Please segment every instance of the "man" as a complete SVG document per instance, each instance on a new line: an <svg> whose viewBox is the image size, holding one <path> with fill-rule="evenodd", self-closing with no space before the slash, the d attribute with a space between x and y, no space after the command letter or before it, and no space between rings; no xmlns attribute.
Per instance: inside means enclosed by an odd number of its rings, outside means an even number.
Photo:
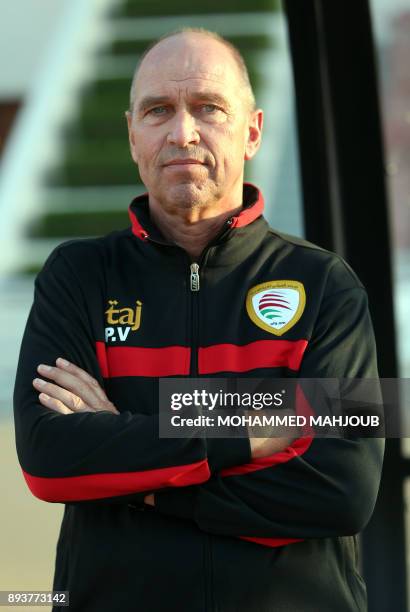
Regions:
<svg viewBox="0 0 410 612"><path fill-rule="evenodd" d="M251 159L259 149L263 111L256 109L243 60L230 44L209 32L193 30L170 34L147 51L134 77L128 123L131 152L148 192L130 205L131 228L99 239L72 241L55 249L37 278L35 298L23 340L15 390L15 418L18 455L28 486L39 499L66 504L57 550L54 590L69 590L71 611L216 612L346 612L366 609L365 587L358 571L356 535L369 520L377 497L383 452L381 439L254 438L214 439L202 435L183 439L158 438L157 378L166 376L348 378L377 376L373 333L364 288L343 259L299 239L283 236L270 229L262 216L263 198L255 186L243 184L244 160ZM283 317L273 324L261 307L273 302Z"/></svg>

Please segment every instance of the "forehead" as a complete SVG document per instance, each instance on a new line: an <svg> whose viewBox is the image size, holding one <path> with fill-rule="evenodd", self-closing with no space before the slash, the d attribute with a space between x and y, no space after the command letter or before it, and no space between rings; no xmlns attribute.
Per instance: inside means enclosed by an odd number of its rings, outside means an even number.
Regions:
<svg viewBox="0 0 410 612"><path fill-rule="evenodd" d="M138 71L135 83L135 91L137 100L143 96L161 93L165 90L171 90L190 87L197 89L213 90L226 93L236 92L240 81L239 69L231 52L224 44L207 36L200 34L189 33L177 35L161 41L158 45L151 49L144 59Z"/></svg>

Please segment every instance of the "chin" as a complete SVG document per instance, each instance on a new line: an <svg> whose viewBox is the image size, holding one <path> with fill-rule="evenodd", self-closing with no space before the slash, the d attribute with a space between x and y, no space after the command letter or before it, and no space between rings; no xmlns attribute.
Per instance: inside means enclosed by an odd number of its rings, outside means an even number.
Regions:
<svg viewBox="0 0 410 612"><path fill-rule="evenodd" d="M207 186L201 185L197 185L193 183L181 183L183 184L173 185L168 188L165 196L168 201L183 207L192 207L201 206L207 204L212 197L211 191Z"/></svg>

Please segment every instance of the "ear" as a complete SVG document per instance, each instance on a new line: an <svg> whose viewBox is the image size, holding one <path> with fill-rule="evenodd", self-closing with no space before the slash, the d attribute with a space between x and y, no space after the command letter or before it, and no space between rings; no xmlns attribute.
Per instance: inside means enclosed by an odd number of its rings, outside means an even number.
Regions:
<svg viewBox="0 0 410 612"><path fill-rule="evenodd" d="M253 158L259 148L261 143L263 123L263 112L260 108L256 110L251 112L248 126L248 130L247 141L245 147L245 160L249 160Z"/></svg>
<svg viewBox="0 0 410 612"><path fill-rule="evenodd" d="M133 116L130 111L126 111L125 114L127 120L130 150L133 161L138 165L138 158L136 146L136 142L135 133L133 129Z"/></svg>

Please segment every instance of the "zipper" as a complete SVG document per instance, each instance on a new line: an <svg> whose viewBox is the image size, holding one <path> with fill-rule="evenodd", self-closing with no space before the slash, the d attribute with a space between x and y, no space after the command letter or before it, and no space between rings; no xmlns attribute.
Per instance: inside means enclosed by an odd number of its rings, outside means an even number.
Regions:
<svg viewBox="0 0 410 612"><path fill-rule="evenodd" d="M189 261L189 292L191 319L191 349L190 372L190 376L194 377L198 377L198 355L199 333L199 292L201 287L200 270L204 268L210 248L216 244L218 240L225 237L230 232L234 217L230 217L224 224L217 235L202 253L199 262L191 262L189 256L186 251L177 245L167 242L165 242L154 239L145 231L141 234L144 241L150 242L158 245L176 247L182 250L185 254Z"/></svg>
<svg viewBox="0 0 410 612"><path fill-rule="evenodd" d="M202 253L199 262L191 262L188 254L184 251L189 261L189 296L191 308L191 347L190 376L194 377L198 377L198 355L199 333L199 292L201 288L200 269L204 269L210 249L219 240L227 235L231 229L233 222L233 216L226 221L218 234ZM204 558L205 608L206 612L215 612L216 606L214 588L213 565L213 551L212 538L211 534L203 533L204 549ZM143 239L150 242L165 246L176 246L169 243L156 240L151 238L148 233L144 232Z"/></svg>
<svg viewBox="0 0 410 612"><path fill-rule="evenodd" d="M202 253L199 262L190 262L189 267L189 282L191 306L191 350L190 373L192 377L198 377L198 355L199 333L199 292L201 287L200 274L200 269L204 269L210 249L217 241L224 237L231 230L231 226L233 222L233 217L230 217L224 224L218 234Z"/></svg>
<svg viewBox="0 0 410 612"><path fill-rule="evenodd" d="M211 245L210 243L207 248L202 253L199 261L191 262L187 253L186 254L189 261L189 293L191 317L191 343L190 376L194 377L198 377L198 359L199 337L199 294L201 287L200 271L204 269ZM216 608L214 589L213 568L213 561L212 538L210 534L203 534L204 546L204 579L205 601L205 608L206 612L214 612ZM233 219L229 219L219 233L217 239L223 237L230 229ZM157 241L153 240L147 235L144 240L160 243Z"/></svg>
<svg viewBox="0 0 410 612"><path fill-rule="evenodd" d="M200 290L199 268L199 265L196 263L192 263L190 266L190 272L191 270L190 279L190 287L191 291L196 292Z"/></svg>
<svg viewBox="0 0 410 612"><path fill-rule="evenodd" d="M196 261L190 264L190 280L189 284L190 290L189 289L191 306L191 352L190 371L190 375L194 377L198 376L198 355L199 333L199 296L200 286L199 265Z"/></svg>
<svg viewBox="0 0 410 612"><path fill-rule="evenodd" d="M151 243L163 246L175 246L179 249L182 250L189 262L189 291L191 322L191 348L190 371L190 376L195 377L198 375L198 347L199 325L199 299L198 295L200 288L200 278L199 271L202 264L209 249L208 249L202 253L199 262L191 262L190 258L186 251L177 245L176 245L151 238L146 232L142 235L144 240Z"/></svg>
<svg viewBox="0 0 410 612"><path fill-rule="evenodd" d="M198 377L198 356L199 334L199 293L201 285L200 280L200 265L196 262L192 262L189 267L190 269L190 285L191 313L191 352L190 373L192 377ZM213 579L212 539L211 535L203 533L204 547L204 577L205 599L205 608L206 612L214 612L215 608L215 603ZM200 261L203 270L205 262L209 249L202 253Z"/></svg>

